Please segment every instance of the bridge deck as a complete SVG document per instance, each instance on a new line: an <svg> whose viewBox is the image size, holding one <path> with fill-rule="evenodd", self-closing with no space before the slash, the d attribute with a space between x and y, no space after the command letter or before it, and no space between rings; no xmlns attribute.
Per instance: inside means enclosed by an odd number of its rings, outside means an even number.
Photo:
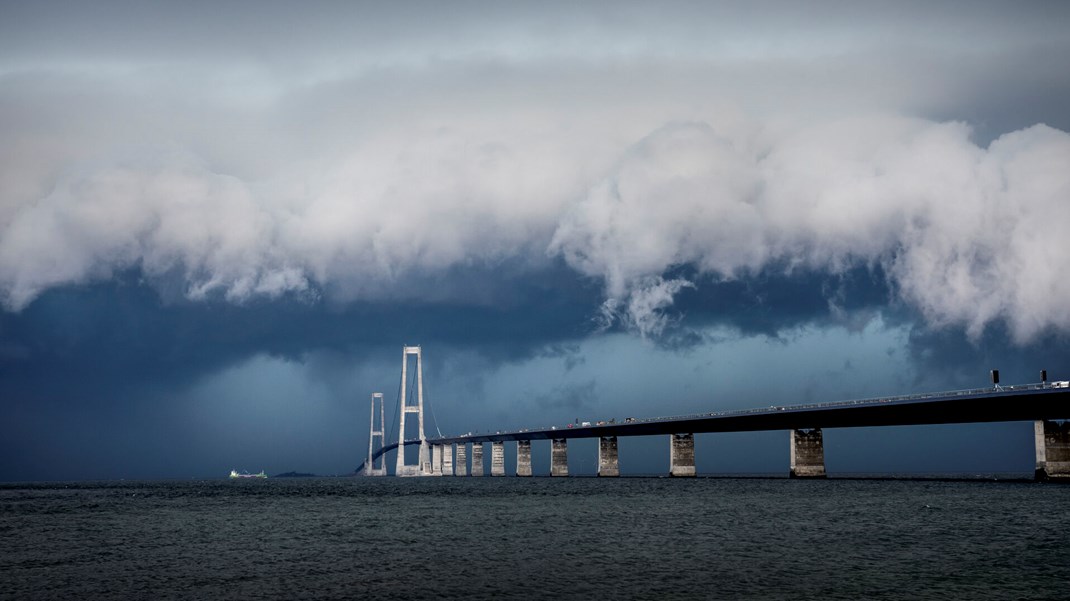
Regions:
<svg viewBox="0 0 1070 601"><path fill-rule="evenodd" d="M429 444L580 438L659 435L681 433L737 432L799 429L1026 421L1070 418L1070 389L1060 382L1057 388L1051 384L1039 384L824 403L789 406L772 406L764 408L633 420L629 422L581 427L554 427L427 439ZM398 447L397 442L376 451L374 458ZM405 445L418 444L419 440L406 440Z"/></svg>

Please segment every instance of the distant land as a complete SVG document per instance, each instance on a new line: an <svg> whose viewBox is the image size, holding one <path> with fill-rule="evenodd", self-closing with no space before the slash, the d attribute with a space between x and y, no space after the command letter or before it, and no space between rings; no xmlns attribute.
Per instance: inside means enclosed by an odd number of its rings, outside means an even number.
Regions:
<svg viewBox="0 0 1070 601"><path fill-rule="evenodd" d="M310 473L292 471L270 476L273 478L324 478L347 477L353 477L361 474L357 472L343 474L321 475Z"/></svg>

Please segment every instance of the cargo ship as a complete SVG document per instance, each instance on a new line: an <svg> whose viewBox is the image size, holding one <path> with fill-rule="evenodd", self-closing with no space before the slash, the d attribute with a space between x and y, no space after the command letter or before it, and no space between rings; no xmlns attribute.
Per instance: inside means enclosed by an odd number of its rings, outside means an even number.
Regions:
<svg viewBox="0 0 1070 601"><path fill-rule="evenodd" d="M257 474L239 473L235 470L232 469L230 476L231 479L244 478L267 478L267 476L263 470Z"/></svg>

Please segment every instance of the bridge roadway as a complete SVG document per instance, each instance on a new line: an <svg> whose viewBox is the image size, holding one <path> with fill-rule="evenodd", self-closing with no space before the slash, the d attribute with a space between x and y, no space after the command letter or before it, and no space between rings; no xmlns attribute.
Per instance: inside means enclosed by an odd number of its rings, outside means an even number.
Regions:
<svg viewBox="0 0 1070 601"><path fill-rule="evenodd" d="M727 411L679 416L639 419L630 422L580 427L557 427L431 438L425 442L430 445L559 439L731 432L886 426L953 424L1070 419L1070 390L1065 382L1058 382L857 400ZM396 442L375 451L372 461L399 446ZM418 438L404 441L405 446L420 444Z"/></svg>

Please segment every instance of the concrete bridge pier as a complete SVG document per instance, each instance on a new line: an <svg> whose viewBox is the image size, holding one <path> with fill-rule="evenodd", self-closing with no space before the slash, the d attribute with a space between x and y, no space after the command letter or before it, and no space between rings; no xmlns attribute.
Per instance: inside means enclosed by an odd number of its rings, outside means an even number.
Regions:
<svg viewBox="0 0 1070 601"><path fill-rule="evenodd" d="M456 461L454 471L456 476L468 476L467 463L467 443L458 443L456 449Z"/></svg>
<svg viewBox="0 0 1070 601"><path fill-rule="evenodd" d="M431 445L431 471L430 475L435 476L441 476L443 472L443 451L444 445L436 444Z"/></svg>
<svg viewBox="0 0 1070 601"><path fill-rule="evenodd" d="M444 476L454 476L453 457L453 444L446 444L442 446L442 463L441 474Z"/></svg>
<svg viewBox="0 0 1070 601"><path fill-rule="evenodd" d="M491 448L491 476L505 476L504 453L504 441L493 441Z"/></svg>
<svg viewBox="0 0 1070 601"><path fill-rule="evenodd" d="M472 445L472 455L471 476L480 477L484 475L484 464L483 459L484 443L474 443Z"/></svg>
<svg viewBox="0 0 1070 601"><path fill-rule="evenodd" d="M824 459L822 430L818 428L808 430L802 429L795 429L790 432L791 445L790 454L790 478L826 478L826 473Z"/></svg>
<svg viewBox="0 0 1070 601"><path fill-rule="evenodd" d="M425 442L422 442L419 448L420 470L416 475L431 475L432 471L432 466L430 456L430 445Z"/></svg>
<svg viewBox="0 0 1070 601"><path fill-rule="evenodd" d="M618 442L616 436L599 437L598 462L598 477L619 477L618 449Z"/></svg>
<svg viewBox="0 0 1070 601"><path fill-rule="evenodd" d="M1057 422L1053 420L1036 420L1035 425L1035 449L1036 455L1035 480L1040 481L1052 479L1070 479L1070 421Z"/></svg>
<svg viewBox="0 0 1070 601"><path fill-rule="evenodd" d="M517 440L517 464L516 475L519 477L532 477L531 454L531 441L527 440Z"/></svg>
<svg viewBox="0 0 1070 601"><path fill-rule="evenodd" d="M567 439L552 439L551 452L551 476L568 476L567 451Z"/></svg>
<svg viewBox="0 0 1070 601"><path fill-rule="evenodd" d="M670 475L674 477L695 477L696 473L694 451L694 433L688 433L686 434L674 434L670 435L671 440L670 459Z"/></svg>

